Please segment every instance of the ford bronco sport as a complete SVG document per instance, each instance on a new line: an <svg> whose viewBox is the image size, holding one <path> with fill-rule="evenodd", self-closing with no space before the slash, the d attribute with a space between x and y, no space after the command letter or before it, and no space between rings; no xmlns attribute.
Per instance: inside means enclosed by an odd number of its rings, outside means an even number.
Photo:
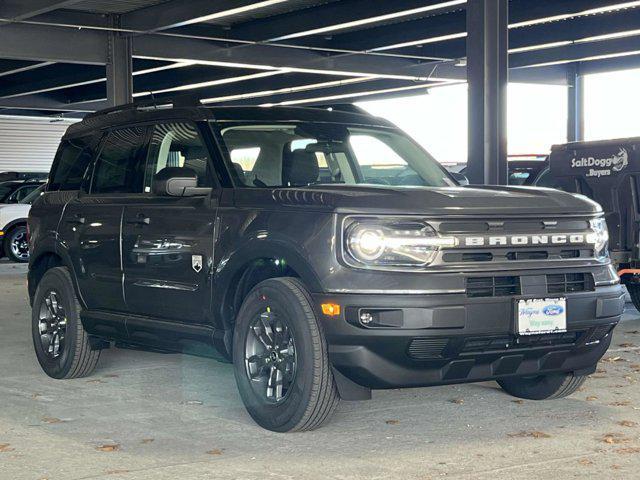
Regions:
<svg viewBox="0 0 640 480"><path fill-rule="evenodd" d="M345 109L173 106L169 109L130 105L93 114L69 128L60 145L44 195L34 203L30 216L30 267L28 276L35 352L44 372L57 379L90 375L103 348L116 345L221 356L233 362L238 388L248 411L258 424L275 432L315 429L332 414L339 400L370 399L371 390L496 380L507 393L527 399L558 398L575 392L605 352L623 309L622 290L607 253L607 231L599 205L583 197L554 190L519 187L461 187L431 156L389 122Z"/></svg>

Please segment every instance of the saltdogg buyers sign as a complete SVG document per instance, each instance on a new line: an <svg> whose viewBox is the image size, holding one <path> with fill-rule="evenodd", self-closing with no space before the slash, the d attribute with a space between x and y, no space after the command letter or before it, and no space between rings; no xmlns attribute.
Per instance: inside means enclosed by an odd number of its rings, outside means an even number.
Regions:
<svg viewBox="0 0 640 480"><path fill-rule="evenodd" d="M613 173L621 171L627 167L629 163L629 155L626 148L620 148L616 154L605 158L600 158L592 156L588 157L573 158L571 161L571 168L584 168L588 169L584 176L591 177L596 177L611 176Z"/></svg>

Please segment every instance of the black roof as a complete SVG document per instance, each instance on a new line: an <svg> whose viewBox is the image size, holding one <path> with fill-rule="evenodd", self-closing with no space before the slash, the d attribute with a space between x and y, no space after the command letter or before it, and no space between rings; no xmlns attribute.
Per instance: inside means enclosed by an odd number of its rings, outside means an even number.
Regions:
<svg viewBox="0 0 640 480"><path fill-rule="evenodd" d="M137 108L136 103L118 109L108 109L88 116L80 122L71 125L65 134L65 138L76 137L98 129L110 128L125 124L174 120L187 120L198 121L213 120L221 122L284 122L291 121L337 123L363 125L390 128L397 128L387 120L350 108L346 111L339 106L334 109L324 108L284 107L273 107L269 108L237 106L233 107L208 107L202 106L162 108Z"/></svg>

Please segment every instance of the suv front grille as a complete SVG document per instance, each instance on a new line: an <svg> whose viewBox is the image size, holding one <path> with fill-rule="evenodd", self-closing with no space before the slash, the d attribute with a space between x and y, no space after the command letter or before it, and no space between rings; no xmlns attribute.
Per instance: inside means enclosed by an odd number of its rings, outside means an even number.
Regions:
<svg viewBox="0 0 640 480"><path fill-rule="evenodd" d="M568 238L573 234L583 237L590 231L588 218L510 218L486 220L467 220L434 222L438 233L444 236L459 237L457 246L442 249L441 262L446 265L463 264L477 264L529 262L558 262L569 259L576 260L593 258L594 252L590 245L584 242L576 243L569 242ZM554 236L566 237L566 241L553 241Z"/></svg>
<svg viewBox="0 0 640 480"><path fill-rule="evenodd" d="M595 288L594 280L592 275L587 273L564 273L560 274L547 274L547 292L550 294L560 294L576 292L593 291Z"/></svg>
<svg viewBox="0 0 640 480"><path fill-rule="evenodd" d="M501 276L497 277L470 277L466 279L466 292L468 297L476 298L479 297L492 297L517 295L521 294L520 278L517 276Z"/></svg>

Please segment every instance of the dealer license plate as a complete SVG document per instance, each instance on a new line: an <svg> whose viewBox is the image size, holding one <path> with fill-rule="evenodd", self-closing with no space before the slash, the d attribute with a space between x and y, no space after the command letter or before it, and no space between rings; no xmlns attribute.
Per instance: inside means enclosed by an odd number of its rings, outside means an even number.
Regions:
<svg viewBox="0 0 640 480"><path fill-rule="evenodd" d="M517 306L517 327L519 335L531 335L557 333L566 332L566 298L549 298L547 299L527 299L519 300Z"/></svg>

